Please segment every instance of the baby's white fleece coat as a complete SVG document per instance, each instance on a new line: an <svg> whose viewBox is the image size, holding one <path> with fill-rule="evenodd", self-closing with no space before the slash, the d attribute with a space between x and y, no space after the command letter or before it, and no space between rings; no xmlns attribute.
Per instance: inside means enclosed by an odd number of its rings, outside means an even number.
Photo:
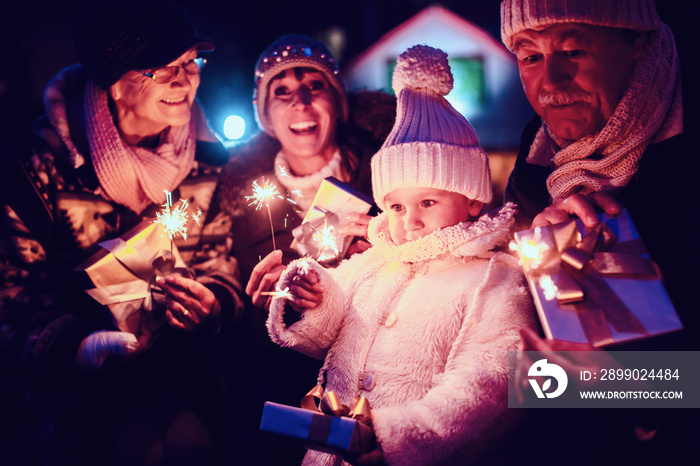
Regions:
<svg viewBox="0 0 700 466"><path fill-rule="evenodd" d="M371 406L375 432L387 464L468 464L511 418L507 405L507 371L508 351L519 349L519 328L533 326L534 318L531 301L516 259L507 253L490 250L509 241L514 207L508 203L493 216L485 215L473 223L467 222L439 230L421 239L398 246L390 240L386 213L370 221L369 236L373 248L342 262L336 269L325 269L309 259L301 259L290 264L279 280L280 289L287 287L302 261L307 261L318 274L325 291L321 305L304 313L299 321L287 326L284 321L284 312L295 312L287 307L283 298L274 298L267 324L272 339L281 345L325 361L318 381L326 380L325 391L334 390L344 404L349 404L355 395L365 395ZM340 457L309 450L303 464L341 464ZM369 374L374 385L364 390L362 382Z"/></svg>

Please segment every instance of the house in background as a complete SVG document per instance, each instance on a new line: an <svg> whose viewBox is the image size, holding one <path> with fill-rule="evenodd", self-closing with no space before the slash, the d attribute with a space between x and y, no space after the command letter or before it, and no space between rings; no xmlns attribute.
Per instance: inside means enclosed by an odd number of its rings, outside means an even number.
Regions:
<svg viewBox="0 0 700 466"><path fill-rule="evenodd" d="M423 44L438 48L447 53L454 78L454 88L447 97L451 104L467 118L476 130L482 146L489 155L494 183L494 203L500 203L504 186L513 165L522 130L534 113L523 92L514 55L498 40L485 30L442 6L434 5L425 9L387 33L378 41L343 67L343 74L347 81L349 89L383 89L391 93L391 77L397 56L415 44Z"/></svg>

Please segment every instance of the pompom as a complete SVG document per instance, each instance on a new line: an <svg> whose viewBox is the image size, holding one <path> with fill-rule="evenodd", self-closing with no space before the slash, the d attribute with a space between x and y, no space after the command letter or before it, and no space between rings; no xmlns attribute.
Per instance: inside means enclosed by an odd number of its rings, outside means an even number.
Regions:
<svg viewBox="0 0 700 466"><path fill-rule="evenodd" d="M447 95L453 87L453 78L447 58L447 54L441 50L424 45L414 45L399 56L392 78L392 87L396 95L405 87L417 89L429 89L443 96Z"/></svg>

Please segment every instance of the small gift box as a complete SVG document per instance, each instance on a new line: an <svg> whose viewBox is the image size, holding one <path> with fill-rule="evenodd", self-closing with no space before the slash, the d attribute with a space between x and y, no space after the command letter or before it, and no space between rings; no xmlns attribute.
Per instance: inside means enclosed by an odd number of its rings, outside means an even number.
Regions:
<svg viewBox="0 0 700 466"><path fill-rule="evenodd" d="M334 392L329 392L322 396L324 390L318 385L304 397L299 408L268 402L264 406L260 427L261 431L296 439L306 448L352 458L376 449L376 439L372 426L369 402L362 396L349 408L339 402ZM318 406L314 400L321 400Z"/></svg>
<svg viewBox="0 0 700 466"><path fill-rule="evenodd" d="M323 180L301 225L293 230L294 239L291 246L302 256L310 257L323 264L329 265L339 262L344 257L352 241L352 237L343 235L339 231L349 223L346 219L347 215L351 213L367 214L372 206L372 199L333 177L328 177Z"/></svg>
<svg viewBox="0 0 700 466"><path fill-rule="evenodd" d="M162 224L144 221L120 237L99 243L102 249L95 253L75 269L87 293L99 303L109 308L120 330L133 333L138 336L139 326L139 311L152 309L160 291L154 286L155 277L170 274L177 268L186 267L176 248L169 239Z"/></svg>
<svg viewBox="0 0 700 466"><path fill-rule="evenodd" d="M587 343L597 347L639 339L680 330L682 325L664 287L656 264L651 260L627 211L623 209L615 218L603 214L597 227L589 230L578 220L571 220L558 224L515 233L514 248L518 251L546 338L579 343Z"/></svg>

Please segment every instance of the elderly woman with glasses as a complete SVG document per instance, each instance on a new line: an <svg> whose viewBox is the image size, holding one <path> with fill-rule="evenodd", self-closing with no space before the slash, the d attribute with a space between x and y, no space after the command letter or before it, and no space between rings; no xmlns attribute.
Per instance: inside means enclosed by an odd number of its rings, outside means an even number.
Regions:
<svg viewBox="0 0 700 466"><path fill-rule="evenodd" d="M229 154L211 131L195 98L204 61L197 53L213 50L213 43L198 34L187 13L169 0L95 0L83 2L71 19L72 39L80 63L60 71L45 89L46 114L35 123L30 151L3 167L0 257L0 344L26 368L28 389L27 425L42 464L159 464L175 457L184 464L208 464L216 455L214 445L219 381L213 353L222 319L240 312L235 262L227 257L225 245L214 243L222 226L205 221L218 173ZM171 237L153 233L154 221L170 209L189 214L185 232ZM85 265L101 250L107 265L99 270ZM100 291L101 299L95 299L84 290Z"/></svg>

